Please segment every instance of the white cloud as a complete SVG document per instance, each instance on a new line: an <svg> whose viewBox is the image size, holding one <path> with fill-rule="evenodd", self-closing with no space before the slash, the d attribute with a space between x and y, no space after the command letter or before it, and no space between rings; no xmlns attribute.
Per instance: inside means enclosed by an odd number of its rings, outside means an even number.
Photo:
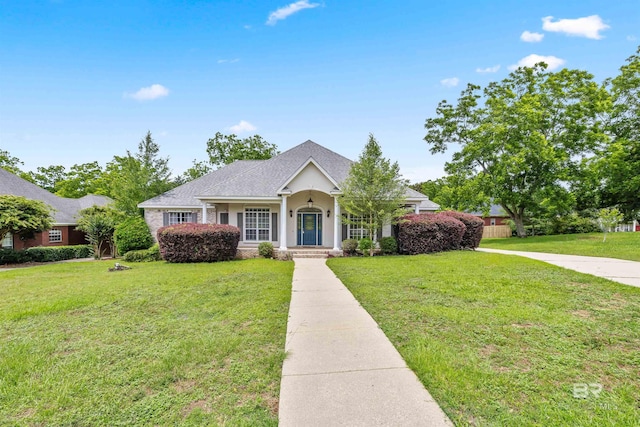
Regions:
<svg viewBox="0 0 640 427"><path fill-rule="evenodd" d="M584 37L592 39L602 39L600 32L610 28L610 26L605 24L598 15L591 15L591 16L573 19L562 19L552 22L553 17L549 16L542 18L543 24L543 30L551 32L559 32L564 33L570 36L575 36Z"/></svg>
<svg viewBox="0 0 640 427"><path fill-rule="evenodd" d="M553 70L565 64L566 60L553 56L543 56L535 54L532 54L525 57L518 61L518 63L507 67L512 71L520 67L533 67L536 63L543 62L548 65L548 70L552 71Z"/></svg>
<svg viewBox="0 0 640 427"><path fill-rule="evenodd" d="M520 39L525 42L529 42L533 43L542 41L543 37L544 39L544 34L535 32L534 32L525 31L521 34Z"/></svg>
<svg viewBox="0 0 640 427"><path fill-rule="evenodd" d="M218 65L219 64L230 63L235 63L239 61L241 59L237 58L232 58L234 59L221 59L217 60Z"/></svg>
<svg viewBox="0 0 640 427"><path fill-rule="evenodd" d="M242 119L239 123L230 127L229 130L236 134L240 134L255 131L257 128L252 124Z"/></svg>
<svg viewBox="0 0 640 427"><path fill-rule="evenodd" d="M152 100L160 98L169 95L169 90L165 87L159 84L153 84L152 86L140 88L137 92L133 93L125 93L124 96L126 98L131 98L139 101Z"/></svg>
<svg viewBox="0 0 640 427"><path fill-rule="evenodd" d="M476 68L476 72L481 73L493 73L497 72L500 68L502 66L498 65L496 65L492 67L482 68Z"/></svg>
<svg viewBox="0 0 640 427"><path fill-rule="evenodd" d="M441 85L448 88L457 86L459 84L459 80L457 77L453 77L451 78L446 78L440 81Z"/></svg>
<svg viewBox="0 0 640 427"><path fill-rule="evenodd" d="M309 3L308 0L300 0L278 9L270 14L266 23L266 25L275 25L279 20L283 20L293 14L305 9L309 9L318 7L321 3Z"/></svg>

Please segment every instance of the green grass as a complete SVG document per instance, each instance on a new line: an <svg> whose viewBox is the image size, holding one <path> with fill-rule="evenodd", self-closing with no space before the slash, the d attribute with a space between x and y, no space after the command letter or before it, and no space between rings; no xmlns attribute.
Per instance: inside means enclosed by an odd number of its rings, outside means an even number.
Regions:
<svg viewBox="0 0 640 427"><path fill-rule="evenodd" d="M130 271L106 272L113 262L69 263L20 269L0 273L0 425L66 425L70 426L191 425L277 425L277 411L293 263L268 260L250 260L210 264L169 264L160 262L133 264Z"/></svg>
<svg viewBox="0 0 640 427"><path fill-rule="evenodd" d="M637 426L640 419L640 289L577 273L529 259L466 251L420 256L330 259L328 264L379 324L413 370L457 426ZM599 397L574 398L574 384L596 384L604 386ZM582 396L582 386L577 386L577 395Z"/></svg>
<svg viewBox="0 0 640 427"><path fill-rule="evenodd" d="M603 242L603 234L599 233L564 235L544 236L529 237L524 239L517 238L495 239L483 239L480 246L484 248L553 253L559 254L580 255L602 257L606 257L636 261L640 261L640 232L621 232L619 233L607 233L606 242Z"/></svg>

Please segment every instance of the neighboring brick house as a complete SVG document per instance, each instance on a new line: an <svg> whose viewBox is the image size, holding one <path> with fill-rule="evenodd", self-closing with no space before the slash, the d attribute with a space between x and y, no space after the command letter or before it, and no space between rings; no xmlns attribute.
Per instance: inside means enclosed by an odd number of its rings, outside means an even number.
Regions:
<svg viewBox="0 0 640 427"><path fill-rule="evenodd" d="M236 161L206 175L139 204L154 236L161 226L187 222L231 224L241 229L240 248L256 248L261 241L269 241L281 250L298 247L312 247L340 249L342 239L363 237L364 230L342 224L342 216L338 202L341 184L348 175L352 161L311 141L307 141L268 160ZM418 191L407 188L406 205L416 212L434 212L440 207ZM391 235L391 226L381 230L381 235Z"/></svg>
<svg viewBox="0 0 640 427"><path fill-rule="evenodd" d="M15 235L2 236L2 247L20 250L36 246L56 246L86 244L85 234L75 230L77 223L77 217L80 210L96 205L101 206L109 204L112 200L106 196L88 195L78 199L63 198L49 192L5 170L0 167L0 195L14 195L44 202L55 210L53 214L53 226L50 230L35 234L31 239Z"/></svg>
<svg viewBox="0 0 640 427"><path fill-rule="evenodd" d="M472 212L472 214L481 218L484 220L484 225L489 226L506 225L506 221L510 218L509 216L500 205L491 205L490 210L488 215L486 215L482 212Z"/></svg>

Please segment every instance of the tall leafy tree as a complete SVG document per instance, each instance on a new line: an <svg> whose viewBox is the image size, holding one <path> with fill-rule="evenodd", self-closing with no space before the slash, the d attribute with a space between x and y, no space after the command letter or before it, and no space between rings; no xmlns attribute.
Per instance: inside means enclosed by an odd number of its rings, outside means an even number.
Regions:
<svg viewBox="0 0 640 427"><path fill-rule="evenodd" d="M7 151L0 149L0 167L16 175L21 176L23 172L22 172L20 168L23 163L19 158L13 156Z"/></svg>
<svg viewBox="0 0 640 427"><path fill-rule="evenodd" d="M109 194L109 190L105 188L104 177L105 172L98 162L94 161L89 163L75 164L70 168L63 180L57 183L57 189L56 194L62 197L75 198L79 198L89 194Z"/></svg>
<svg viewBox="0 0 640 427"><path fill-rule="evenodd" d="M602 202L603 206L618 206L627 218L636 217L640 211L640 46L636 53L627 59L627 63L620 68L620 74L608 82L613 100L613 106L607 128L611 136L610 142L604 151L602 157L597 163L597 169L603 183Z"/></svg>
<svg viewBox="0 0 640 427"><path fill-rule="evenodd" d="M204 161L198 161L194 159L191 167L186 170L183 174L176 178L176 184L179 185L192 181L205 175L212 171L211 165Z"/></svg>
<svg viewBox="0 0 640 427"><path fill-rule="evenodd" d="M60 183L64 181L67 175L65 166L59 165L52 165L47 167L37 167L36 172L27 172L30 177L29 180L40 187L52 193L56 193L59 189Z"/></svg>
<svg viewBox="0 0 640 427"><path fill-rule="evenodd" d="M233 162L237 160L262 160L271 158L279 153L276 145L268 142L258 135L256 135L242 139L238 138L236 134L227 135L217 132L214 137L207 141L207 151L210 163L217 168Z"/></svg>
<svg viewBox="0 0 640 427"><path fill-rule="evenodd" d="M117 208L130 215L140 215L140 210L136 206L143 201L156 196L174 187L175 183L170 178L171 173L168 166L168 158L159 157L159 146L153 140L149 131L138 145L138 151L132 155L128 150L126 156L117 156L107 165L105 177L106 184L109 188L109 196L113 198Z"/></svg>
<svg viewBox="0 0 640 427"><path fill-rule="evenodd" d="M52 227L52 215L53 209L48 205L41 201L28 199L24 197L11 195L0 195L0 238L4 237L7 233L27 235L47 230Z"/></svg>
<svg viewBox="0 0 640 427"><path fill-rule="evenodd" d="M541 63L531 67L520 67L500 82L490 83L482 92L479 86L470 84L461 94L456 106L442 100L437 109L437 117L427 119L425 125L427 132L425 139L432 153L444 152L450 143L460 144L461 148L446 165L447 172L453 175L468 176L476 188L501 205L515 223L518 236L525 237L524 220L527 213L542 208L550 210L565 210L573 206L574 201L567 187L583 158L593 152L606 138L598 117L609 108L608 92L593 81L593 76L584 71L564 69L558 72L548 72L546 64Z"/></svg>
<svg viewBox="0 0 640 427"><path fill-rule="evenodd" d="M344 218L343 221L349 224L353 224L366 230L369 238L373 240L377 230L396 221L399 216L407 212L403 207L405 201L408 184L401 176L397 162L392 163L382 156L382 149L371 133L368 141L359 157L358 161L352 164L349 174L341 186L342 194L338 200L342 211L351 215ZM373 246L369 251L373 255Z"/></svg>

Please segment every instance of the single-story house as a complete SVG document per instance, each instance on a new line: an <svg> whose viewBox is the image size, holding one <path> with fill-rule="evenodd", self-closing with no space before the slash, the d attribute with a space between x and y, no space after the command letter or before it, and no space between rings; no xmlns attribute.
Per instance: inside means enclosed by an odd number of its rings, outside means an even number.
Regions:
<svg viewBox="0 0 640 427"><path fill-rule="evenodd" d="M500 205L492 204L487 216L482 212L477 211L471 213L474 215L482 218L484 222L484 226L488 226L507 225L506 221L510 219L510 217L504 210Z"/></svg>
<svg viewBox="0 0 640 427"><path fill-rule="evenodd" d="M36 246L56 246L86 244L85 233L75 230L78 215L80 210L96 205L103 206L113 202L109 197L96 195L89 195L76 199L60 197L1 168L0 169L0 195L10 195L21 196L29 199L42 201L53 208L53 228L47 231L34 234L33 238L8 234L2 237L2 247L20 250Z"/></svg>
<svg viewBox="0 0 640 427"><path fill-rule="evenodd" d="M341 193L341 184L348 175L352 161L312 141L307 141L267 160L243 160L232 163L199 178L139 204L154 237L159 227L187 222L234 225L241 229L240 248L256 248L261 241L273 242L275 248L283 251L300 247L323 248L340 251L342 239L351 238L361 238L365 230L343 224L338 198ZM407 188L405 205L415 212L434 212L440 207L418 191ZM379 231L379 235L391 235L391 226Z"/></svg>

